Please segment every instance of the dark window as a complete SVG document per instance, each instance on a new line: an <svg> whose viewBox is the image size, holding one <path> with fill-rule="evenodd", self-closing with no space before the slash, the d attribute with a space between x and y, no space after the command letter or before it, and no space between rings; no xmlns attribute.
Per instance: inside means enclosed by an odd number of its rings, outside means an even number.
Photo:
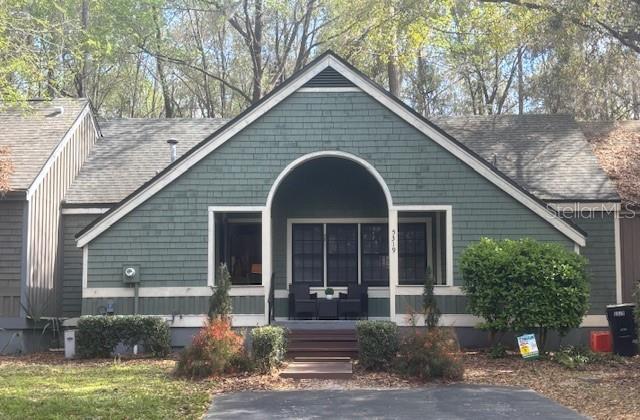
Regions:
<svg viewBox="0 0 640 420"><path fill-rule="evenodd" d="M327 244L327 286L336 286L352 284L357 284L358 280L358 245L357 224L326 224Z"/></svg>
<svg viewBox="0 0 640 420"><path fill-rule="evenodd" d="M298 283L304 283L315 286L323 286L323 224L293 224L292 229L293 240L292 243L292 255L293 277L292 281Z"/></svg>
<svg viewBox="0 0 640 420"><path fill-rule="evenodd" d="M388 224L361 224L361 262L362 266L361 271L361 278L362 284L373 286L388 286L389 282L389 264L388 241Z"/></svg>
<svg viewBox="0 0 640 420"><path fill-rule="evenodd" d="M398 243L399 247L399 284L404 285L420 285L424 283L427 266L426 223L399 223L399 239Z"/></svg>
<svg viewBox="0 0 640 420"><path fill-rule="evenodd" d="M258 223L228 223L228 254L226 260L227 265L230 271L232 284L236 285L251 284L261 284L262 279L261 272L261 225Z"/></svg>

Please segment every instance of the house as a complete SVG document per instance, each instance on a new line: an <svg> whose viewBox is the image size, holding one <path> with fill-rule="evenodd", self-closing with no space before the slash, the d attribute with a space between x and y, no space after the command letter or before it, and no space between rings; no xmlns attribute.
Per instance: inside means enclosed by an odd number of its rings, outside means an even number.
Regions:
<svg viewBox="0 0 640 420"><path fill-rule="evenodd" d="M640 253L640 193L640 121L636 120L620 121L581 122L580 126L591 145L604 171L614 183L622 201L620 217L621 291L623 302L632 302L636 299L634 295L640 283L640 261L637 257Z"/></svg>
<svg viewBox="0 0 640 420"><path fill-rule="evenodd" d="M218 265L226 262L232 276L233 325L246 328L288 319L290 286L303 283L322 297L326 286L343 292L349 284L368 285L368 318L389 319L406 325L408 313L418 308L426 269L433 273L443 324L458 327L463 344L471 344L478 337L473 328L480 320L468 314L457 263L464 248L484 236L498 238L529 238L559 243L591 260L591 306L576 339L591 327L606 327L605 305L621 301L619 230L620 197L588 146L580 128L569 116L479 116L426 120L333 53L325 53L233 120L126 120L101 123L102 134L60 204L62 225L59 256L62 262L60 314L69 317L103 313L164 315L171 322L174 344L183 345L204 320Z"/></svg>
<svg viewBox="0 0 640 420"><path fill-rule="evenodd" d="M60 272L62 262L58 257L59 214L61 201L99 135L88 101L80 99L58 99L51 101L29 101L29 109L9 109L0 113L0 147L8 148L13 169L9 182L11 190L0 199L0 349L30 348L29 337L20 333L24 330L31 331L32 326L26 318L39 319L58 315L60 296L62 292Z"/></svg>

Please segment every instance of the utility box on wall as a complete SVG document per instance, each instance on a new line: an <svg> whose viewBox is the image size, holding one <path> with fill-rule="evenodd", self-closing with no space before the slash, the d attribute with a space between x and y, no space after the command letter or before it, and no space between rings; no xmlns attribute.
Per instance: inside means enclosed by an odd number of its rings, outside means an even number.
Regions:
<svg viewBox="0 0 640 420"><path fill-rule="evenodd" d="M123 267L122 273L123 279L123 283L128 284L135 284L140 282L140 267L137 265L128 265Z"/></svg>

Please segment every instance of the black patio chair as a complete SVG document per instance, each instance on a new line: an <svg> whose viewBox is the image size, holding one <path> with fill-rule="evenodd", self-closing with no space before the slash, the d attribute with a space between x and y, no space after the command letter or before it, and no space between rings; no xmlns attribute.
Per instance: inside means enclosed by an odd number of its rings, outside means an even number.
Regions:
<svg viewBox="0 0 640 420"><path fill-rule="evenodd" d="M309 285L301 284L293 284L290 286L289 297L289 318L297 319L300 314L305 315L309 318L312 319L317 316L317 293L310 293Z"/></svg>
<svg viewBox="0 0 640 420"><path fill-rule="evenodd" d="M347 289L347 293L339 293L338 312L338 317L347 319L349 317L361 318L368 319L368 297L367 286L359 285L349 285Z"/></svg>

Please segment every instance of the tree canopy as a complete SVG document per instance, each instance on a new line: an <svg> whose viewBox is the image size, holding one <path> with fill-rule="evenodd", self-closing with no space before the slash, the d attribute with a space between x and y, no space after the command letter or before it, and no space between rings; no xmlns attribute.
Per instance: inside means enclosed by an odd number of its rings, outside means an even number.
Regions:
<svg viewBox="0 0 640 420"><path fill-rule="evenodd" d="M638 85L640 74L640 0L488 0L480 1L438 0L427 2L414 0L33 0L0 0L0 98L4 105L35 98L66 96L88 97L101 117L231 117L255 102L314 57L332 48L423 115L522 113L526 112L571 113L582 119L640 119L640 96Z"/></svg>

